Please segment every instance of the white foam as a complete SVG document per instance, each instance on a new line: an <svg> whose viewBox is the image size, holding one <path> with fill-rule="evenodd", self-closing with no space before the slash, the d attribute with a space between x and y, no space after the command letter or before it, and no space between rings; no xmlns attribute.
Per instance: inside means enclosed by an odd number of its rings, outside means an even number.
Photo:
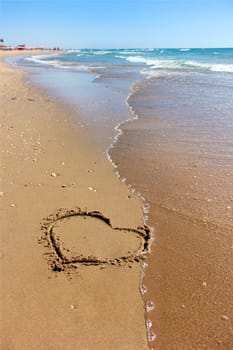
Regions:
<svg viewBox="0 0 233 350"><path fill-rule="evenodd" d="M107 158L112 165L116 169L115 172L116 176L123 182L126 182L126 180L123 176L123 179L117 169L117 165L114 162L110 155L110 151L114 146L114 145L118 140L119 136L123 134L122 128L121 128L123 124L130 122L139 118L135 112L133 108L129 103L129 100L136 88L136 84L131 85L131 90L125 102L127 106L131 113L131 117L128 119L116 125L114 129L117 132L112 142L106 150L106 154ZM144 295L147 291L147 288L143 282L144 277L146 268L148 268L148 265L144 260L141 265L141 269L140 282L139 286L141 294L143 300ZM147 215L149 211L149 204L145 202L145 198L138 192L135 194L144 202L142 206L143 212L143 224L145 225L148 219ZM143 253L146 255L150 250L151 245L154 239L153 235L154 229L151 227L149 227L151 235L148 244L148 251ZM154 305L153 301L148 301L150 302L145 303L145 310L148 312L154 309ZM128 187L133 194L135 192L135 188L130 184L128 184ZM147 328L147 334L148 340L154 338L154 334L153 337Z"/></svg>
<svg viewBox="0 0 233 350"><path fill-rule="evenodd" d="M148 264L146 262L142 262L141 266L142 266L143 269L147 269L148 268Z"/></svg>
<svg viewBox="0 0 233 350"><path fill-rule="evenodd" d="M149 332L148 335L148 340L151 342L155 340L156 338L156 334L153 332Z"/></svg>
<svg viewBox="0 0 233 350"><path fill-rule="evenodd" d="M42 55L34 56L26 57L25 60L27 61L43 64L50 64L50 61L46 61L45 59L51 57L57 56L59 54L55 54L51 55Z"/></svg>
<svg viewBox="0 0 233 350"><path fill-rule="evenodd" d="M123 50L125 51L120 51L120 53L124 55L133 54L141 54L144 52L137 50Z"/></svg>
<svg viewBox="0 0 233 350"><path fill-rule="evenodd" d="M148 65L153 65L156 60L151 59L147 59L141 56L128 56L130 57L126 57L125 59L130 62L137 63L144 63Z"/></svg>
<svg viewBox="0 0 233 350"><path fill-rule="evenodd" d="M151 320L149 318L146 322L148 332L151 328L152 328L153 324Z"/></svg>
<svg viewBox="0 0 233 350"><path fill-rule="evenodd" d="M214 64L214 66L213 64L211 68L210 66L210 70L215 71L222 72L226 72L233 73L233 64Z"/></svg>
<svg viewBox="0 0 233 350"><path fill-rule="evenodd" d="M190 48L181 48L180 51L190 51Z"/></svg>
<svg viewBox="0 0 233 350"><path fill-rule="evenodd" d="M82 52L82 50L80 49L69 49L71 50L67 50L66 53L75 53Z"/></svg>
<svg viewBox="0 0 233 350"><path fill-rule="evenodd" d="M180 68L183 62L184 61L172 60L167 60L147 58L140 56L132 56L124 58L127 60L127 61L137 63L143 63L149 66L153 66L150 68L155 69L173 69Z"/></svg>
<svg viewBox="0 0 233 350"><path fill-rule="evenodd" d="M141 293L143 295L147 293L147 288L143 283L140 287Z"/></svg>
<svg viewBox="0 0 233 350"><path fill-rule="evenodd" d="M192 60L170 59L165 59L165 60L148 57L148 58L141 56L130 56L126 57L122 56L116 56L116 57L124 59L129 62L136 63L141 63L151 67L146 70L142 70L141 74L145 74L153 76L161 76L162 72L157 73L154 71L159 69L164 70L172 70L199 69L208 70L206 71L226 72L233 73L233 64L207 63L200 62ZM191 49L179 49L183 51L187 51Z"/></svg>
<svg viewBox="0 0 233 350"><path fill-rule="evenodd" d="M149 209L150 207L149 203L145 203L144 205L143 203L142 209L144 214L148 214L149 213Z"/></svg>
<svg viewBox="0 0 233 350"><path fill-rule="evenodd" d="M73 64L69 62L63 62L59 60L46 60L46 58L51 58L51 57L59 55L60 54L56 54L52 55L47 55L33 56L25 58L25 60L41 64L57 68L61 69L74 70L82 72L84 71L87 72L91 72L92 74L92 69L101 69L105 67L103 66L92 66L76 64ZM81 54L77 54L77 56L79 55L83 55Z"/></svg>
<svg viewBox="0 0 233 350"><path fill-rule="evenodd" d="M139 72L143 75L146 75L148 79L153 78L158 78L179 75L182 69L182 74L185 74L186 69L186 73L190 73L190 70L194 72L198 69L203 69L203 71L209 71L220 72L233 73L233 65L229 64L228 65L222 64L204 64L190 61L188 62L183 63L183 66L179 66L161 67L152 67L145 69L143 69Z"/></svg>
<svg viewBox="0 0 233 350"><path fill-rule="evenodd" d="M126 59L126 57L124 56L115 55L115 58Z"/></svg>
<svg viewBox="0 0 233 350"><path fill-rule="evenodd" d="M154 310L154 306L155 308L154 303L154 302L150 300L150 301L147 302L145 307L146 311L146 312L150 312L150 311Z"/></svg>
<svg viewBox="0 0 233 350"><path fill-rule="evenodd" d="M45 65L48 65L61 68L69 68L69 67L63 64L58 60L47 60L45 59L50 58L55 56L57 55L41 55L39 56L34 56L26 57L25 60L28 61Z"/></svg>
<svg viewBox="0 0 233 350"><path fill-rule="evenodd" d="M97 50L99 51L94 51L93 54L96 55L105 55L111 53L111 51Z"/></svg>
<svg viewBox="0 0 233 350"><path fill-rule="evenodd" d="M203 63L195 61L186 61L185 60L184 65L189 66L195 68L201 68L212 71L221 72L226 72L233 73L233 64L228 64L212 63L214 64L208 63Z"/></svg>

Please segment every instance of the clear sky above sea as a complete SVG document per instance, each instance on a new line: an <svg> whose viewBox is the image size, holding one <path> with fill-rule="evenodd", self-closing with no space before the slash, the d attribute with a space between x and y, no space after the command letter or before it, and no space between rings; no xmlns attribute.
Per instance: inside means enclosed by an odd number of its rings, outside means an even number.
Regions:
<svg viewBox="0 0 233 350"><path fill-rule="evenodd" d="M28 46L44 46L49 47L58 46L62 48L96 48L171 47L233 47L233 0L101 0L32 0L26 1L0 0L0 37L5 38L5 44L14 45L24 43Z"/></svg>

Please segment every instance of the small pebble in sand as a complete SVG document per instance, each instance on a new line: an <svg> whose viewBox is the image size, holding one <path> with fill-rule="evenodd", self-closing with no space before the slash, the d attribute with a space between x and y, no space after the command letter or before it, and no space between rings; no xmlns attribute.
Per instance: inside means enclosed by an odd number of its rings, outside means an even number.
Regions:
<svg viewBox="0 0 233 350"><path fill-rule="evenodd" d="M93 171L94 170L90 169L89 168L88 173L93 173Z"/></svg>
<svg viewBox="0 0 233 350"><path fill-rule="evenodd" d="M229 317L226 315L222 315L221 318L223 320L227 320L225 321L229 320Z"/></svg>
<svg viewBox="0 0 233 350"><path fill-rule="evenodd" d="M205 281L203 281L202 284L203 287L207 287L207 282Z"/></svg>
<svg viewBox="0 0 233 350"><path fill-rule="evenodd" d="M70 306L71 311L72 310L76 308L75 307L72 303Z"/></svg>
<svg viewBox="0 0 233 350"><path fill-rule="evenodd" d="M184 309L185 307L184 303L183 305L182 303L181 308Z"/></svg>
<svg viewBox="0 0 233 350"><path fill-rule="evenodd" d="M65 164L65 162L62 162L63 167Z"/></svg>
<svg viewBox="0 0 233 350"><path fill-rule="evenodd" d="M97 190L92 187L88 187L89 190L92 191L97 192L95 191Z"/></svg>
<svg viewBox="0 0 233 350"><path fill-rule="evenodd" d="M37 162L37 159L35 158L34 157L33 162Z"/></svg>
<svg viewBox="0 0 233 350"><path fill-rule="evenodd" d="M53 172L52 174L51 172L51 177L57 177L57 174Z"/></svg>
<svg viewBox="0 0 233 350"><path fill-rule="evenodd" d="M10 207L15 207L15 204L11 204Z"/></svg>
<svg viewBox="0 0 233 350"><path fill-rule="evenodd" d="M0 192L0 197L3 197L4 193L2 192Z"/></svg>
<svg viewBox="0 0 233 350"><path fill-rule="evenodd" d="M68 186L66 184L61 184L63 185L60 187L65 188Z"/></svg>

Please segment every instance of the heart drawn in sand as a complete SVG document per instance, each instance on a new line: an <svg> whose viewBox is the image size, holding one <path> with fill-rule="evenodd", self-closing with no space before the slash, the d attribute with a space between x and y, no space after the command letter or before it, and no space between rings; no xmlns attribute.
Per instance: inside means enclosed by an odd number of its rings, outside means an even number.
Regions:
<svg viewBox="0 0 233 350"><path fill-rule="evenodd" d="M103 216L100 212L96 211L88 212L77 208L73 210L59 209L55 214L51 215L44 220L41 227L45 235L40 238L40 242L47 241L47 245L50 249L50 262L51 266L54 271L63 271L67 266L72 267L78 264L87 265L120 265L130 262L137 262L141 260L148 251L150 236L150 229L146 226L138 227L137 229L112 227L110 219Z"/></svg>

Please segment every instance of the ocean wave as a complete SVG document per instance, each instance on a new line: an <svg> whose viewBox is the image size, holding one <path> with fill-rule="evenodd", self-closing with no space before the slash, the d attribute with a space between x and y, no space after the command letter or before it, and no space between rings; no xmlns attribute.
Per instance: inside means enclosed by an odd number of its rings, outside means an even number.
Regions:
<svg viewBox="0 0 233 350"><path fill-rule="evenodd" d="M78 53L83 51L80 49L69 49L71 50L66 50L66 53Z"/></svg>
<svg viewBox="0 0 233 350"><path fill-rule="evenodd" d="M112 53L112 51L108 50L102 50L98 49L100 50L90 49L76 49L72 50L69 50L65 52L70 54L75 53L78 55L76 56L83 55L89 56L96 55L104 55Z"/></svg>
<svg viewBox="0 0 233 350"><path fill-rule="evenodd" d="M190 48L181 48L180 51L190 51Z"/></svg>
<svg viewBox="0 0 233 350"><path fill-rule="evenodd" d="M52 55L40 55L27 57L23 60L27 61L41 64L49 64L50 61L45 60L50 57L54 57L59 55L58 54L54 54Z"/></svg>
<svg viewBox="0 0 233 350"><path fill-rule="evenodd" d="M220 72L226 72L233 73L233 64L211 63L205 63L192 60L168 59L161 60L163 59L146 58L141 56L132 56L126 57L122 56L118 56L116 57L124 59L123 58L127 61L134 63L139 63L144 64L148 66L152 66L149 68L152 70L160 69L179 70L202 70Z"/></svg>
<svg viewBox="0 0 233 350"><path fill-rule="evenodd" d="M93 51L92 54L97 55L104 55L112 53L112 51L98 50L97 51Z"/></svg>
<svg viewBox="0 0 233 350"><path fill-rule="evenodd" d="M92 69L103 68L105 67L100 66L95 66L81 65L77 63L72 62L74 63L69 62L66 63L59 60L51 60L46 58L50 58L56 55L42 55L38 56L33 56L25 58L26 61L28 61L39 64L50 66L56 68L63 69L80 71L91 72Z"/></svg>
<svg viewBox="0 0 233 350"><path fill-rule="evenodd" d="M211 63L203 63L195 61L185 61L184 64L185 65L189 67L204 69L206 70L218 72L226 72L233 73L233 64L229 64Z"/></svg>
<svg viewBox="0 0 233 350"><path fill-rule="evenodd" d="M114 55L115 58L129 62L133 64L139 64L143 67L150 67L147 69L151 71L160 70L164 70L172 71L170 70L187 71L207 71L220 72L233 73L233 65L230 61L224 63L212 60L206 61L191 59L190 60L182 59L177 56L173 58L168 57L163 59L161 56L153 57L153 55L148 56L140 55L132 55L132 51L130 55ZM59 54L49 55L31 56L24 59L33 62L37 64L51 66L63 69L70 69L80 71L91 71L98 68L106 68L102 66L97 66L97 59L94 58L94 55L103 55L114 52L105 50L89 51L85 50L75 54L74 56L69 56L69 61L63 55L59 57ZM93 55L93 61L88 60L86 64L85 60L85 56L89 56ZM81 65L78 59L82 55L82 63ZM130 50L125 50L124 52L130 52ZM123 50L119 51L123 52Z"/></svg>
<svg viewBox="0 0 233 350"><path fill-rule="evenodd" d="M166 68L171 69L179 68L180 66L180 61L174 60L165 60L159 59L147 58L140 56L132 56L125 58L128 61L134 63L143 63L147 65L152 66L151 68L154 69L158 69L158 68L162 69Z"/></svg>
<svg viewBox="0 0 233 350"><path fill-rule="evenodd" d="M125 57L126 60L133 63L144 63L148 65L152 65L157 61L154 59L148 59L144 57L140 56L128 56L130 57Z"/></svg>
<svg viewBox="0 0 233 350"><path fill-rule="evenodd" d="M233 64L214 64L216 65L211 65L213 66L209 69L213 71L224 72L228 72L233 73Z"/></svg>
<svg viewBox="0 0 233 350"><path fill-rule="evenodd" d="M135 50L131 49L133 50L125 50L118 52L121 54L127 55L130 54L144 54L143 50Z"/></svg>
<svg viewBox="0 0 233 350"><path fill-rule="evenodd" d="M124 60L127 58L124 56L115 55L115 58L125 59Z"/></svg>

